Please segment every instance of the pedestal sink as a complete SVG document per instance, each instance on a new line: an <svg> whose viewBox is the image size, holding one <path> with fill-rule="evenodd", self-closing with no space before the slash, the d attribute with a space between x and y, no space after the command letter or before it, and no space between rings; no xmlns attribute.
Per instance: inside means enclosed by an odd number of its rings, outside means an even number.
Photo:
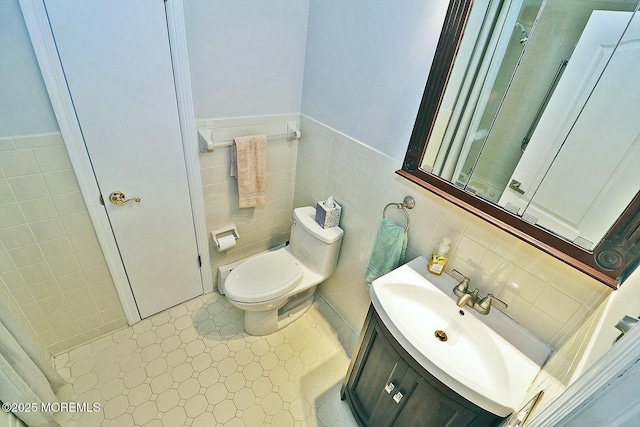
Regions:
<svg viewBox="0 0 640 427"><path fill-rule="evenodd" d="M420 257L373 281L370 293L373 306L385 325L396 339L415 360L440 381L469 401L499 416L506 416L514 411L521 404L530 385L550 353L550 349L527 330L494 307L488 315L480 315L469 307L459 308L455 302L456 298L452 291L458 281L447 275L435 276L426 270L427 259Z"/></svg>

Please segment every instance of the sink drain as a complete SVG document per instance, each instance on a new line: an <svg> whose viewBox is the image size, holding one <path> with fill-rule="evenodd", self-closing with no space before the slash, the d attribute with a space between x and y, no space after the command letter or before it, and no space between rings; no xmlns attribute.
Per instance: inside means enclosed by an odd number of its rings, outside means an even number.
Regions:
<svg viewBox="0 0 640 427"><path fill-rule="evenodd" d="M442 342L446 342L448 339L447 333L441 330L436 330L434 333L435 337L440 341Z"/></svg>

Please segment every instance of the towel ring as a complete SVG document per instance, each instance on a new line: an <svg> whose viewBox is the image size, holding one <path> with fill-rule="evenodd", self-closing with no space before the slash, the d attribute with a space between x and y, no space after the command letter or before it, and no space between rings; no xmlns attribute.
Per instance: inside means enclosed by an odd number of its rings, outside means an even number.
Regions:
<svg viewBox="0 0 640 427"><path fill-rule="evenodd" d="M415 206L415 200L410 196L406 196L402 203L397 203L393 202L386 205L383 210L383 218L386 218L386 212L389 207L393 206L401 210L404 215L406 219L406 223L405 232L408 232L410 225L410 218L406 209L413 209Z"/></svg>

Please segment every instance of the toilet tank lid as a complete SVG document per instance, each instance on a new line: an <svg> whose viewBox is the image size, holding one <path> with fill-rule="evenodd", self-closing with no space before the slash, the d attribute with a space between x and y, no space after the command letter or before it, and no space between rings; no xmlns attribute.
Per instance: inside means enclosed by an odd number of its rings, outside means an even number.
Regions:
<svg viewBox="0 0 640 427"><path fill-rule="evenodd" d="M301 207L294 209L294 219L310 234L322 241L328 244L333 243L342 238L344 232L339 226L323 229L315 220L315 208L311 206Z"/></svg>

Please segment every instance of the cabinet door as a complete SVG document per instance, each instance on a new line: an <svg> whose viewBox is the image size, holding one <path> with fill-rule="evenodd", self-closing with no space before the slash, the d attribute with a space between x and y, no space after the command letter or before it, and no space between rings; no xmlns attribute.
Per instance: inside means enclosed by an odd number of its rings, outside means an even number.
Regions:
<svg viewBox="0 0 640 427"><path fill-rule="evenodd" d="M370 308L359 347L350 367L342 391L342 398L346 398L359 425L369 427L406 426L435 427L483 427L492 426L503 420L498 417L469 402L440 382L412 359L410 355L399 346L372 308Z"/></svg>
<svg viewBox="0 0 640 427"><path fill-rule="evenodd" d="M399 388L403 394L401 399L392 400L395 410L387 410L382 425L399 427L410 426L434 426L463 427L470 426L477 414L445 396L410 368Z"/></svg>
<svg viewBox="0 0 640 427"><path fill-rule="evenodd" d="M371 334L366 347L360 369L350 390L351 399L360 418L368 425L381 425L374 420L380 420L395 393L408 368L407 364L397 353L381 332L378 325L372 322Z"/></svg>

